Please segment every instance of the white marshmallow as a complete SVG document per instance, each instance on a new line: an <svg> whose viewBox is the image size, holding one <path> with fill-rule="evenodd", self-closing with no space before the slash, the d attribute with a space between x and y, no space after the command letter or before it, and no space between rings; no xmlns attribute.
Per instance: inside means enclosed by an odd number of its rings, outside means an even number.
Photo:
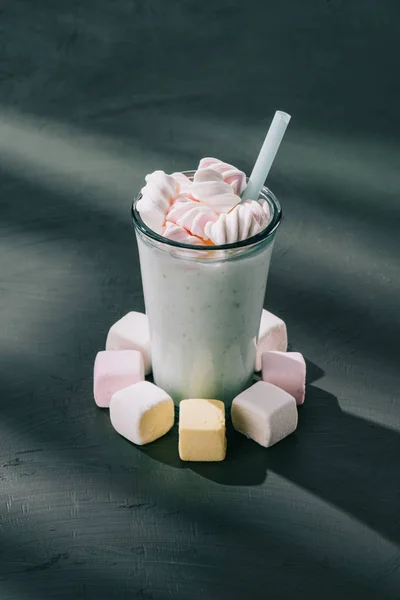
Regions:
<svg viewBox="0 0 400 600"><path fill-rule="evenodd" d="M126 350L131 349L140 351L143 357L145 372L147 376L151 371L150 339L148 319L144 313L134 312L129 312L112 326L109 331L106 342L106 350Z"/></svg>
<svg viewBox="0 0 400 600"><path fill-rule="evenodd" d="M152 442L167 433L172 427L174 423L174 404L172 399L164 390L149 382L144 381L125 388L113 394L110 405L110 419L115 430L121 435L137 445L141 445Z"/></svg>
<svg viewBox="0 0 400 600"><path fill-rule="evenodd" d="M263 308L261 319L257 345L256 364L255 371L260 371L262 367L261 357L264 352L271 351L277 351L286 352L288 343L286 326L283 320L264 309Z"/></svg>
<svg viewBox="0 0 400 600"><path fill-rule="evenodd" d="M285 391L269 383L261 381L256 383L236 397L233 401L231 409L232 423L237 430L266 448L273 445L296 430L298 419L297 409L295 399Z"/></svg>

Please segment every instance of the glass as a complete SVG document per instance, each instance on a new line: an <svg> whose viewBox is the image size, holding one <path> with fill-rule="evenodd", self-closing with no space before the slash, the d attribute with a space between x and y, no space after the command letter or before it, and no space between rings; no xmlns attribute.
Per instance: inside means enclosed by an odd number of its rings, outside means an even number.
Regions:
<svg viewBox="0 0 400 600"><path fill-rule="evenodd" d="M145 305L150 327L152 366L155 383L169 393L176 403L185 398L205 398L223 400L228 407L236 395L251 385L255 366L257 338L275 236L282 214L279 202L267 188L263 188L259 196L269 203L272 218L267 228L255 236L240 242L218 246L190 246L164 238L148 228L135 207L140 196L133 201L132 212L138 246ZM187 171L186 175L192 179L194 171Z"/></svg>

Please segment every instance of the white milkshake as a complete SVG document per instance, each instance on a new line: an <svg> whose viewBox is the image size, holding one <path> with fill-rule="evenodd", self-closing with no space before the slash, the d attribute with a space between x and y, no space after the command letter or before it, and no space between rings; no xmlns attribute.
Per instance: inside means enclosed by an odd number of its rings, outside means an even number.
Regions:
<svg viewBox="0 0 400 600"><path fill-rule="evenodd" d="M272 217L268 226L255 237L230 246L228 250L204 246L194 249L161 237L147 228L133 205L133 215L137 237L146 310L150 327L153 373L155 383L169 393L176 403L185 398L210 398L222 400L229 406L234 397L250 385L255 367L256 345L275 233L281 219L281 210L278 200L264 187L259 197L268 202Z"/></svg>

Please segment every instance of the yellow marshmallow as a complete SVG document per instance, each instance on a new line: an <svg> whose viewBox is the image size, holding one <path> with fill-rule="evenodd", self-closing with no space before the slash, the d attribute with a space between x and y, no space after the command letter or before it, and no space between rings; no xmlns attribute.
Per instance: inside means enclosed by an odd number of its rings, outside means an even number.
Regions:
<svg viewBox="0 0 400 600"><path fill-rule="evenodd" d="M223 402L217 400L207 399L187 399L180 402L179 432L179 454L181 459L185 461L220 461L224 460L226 453L225 416L225 407Z"/></svg>

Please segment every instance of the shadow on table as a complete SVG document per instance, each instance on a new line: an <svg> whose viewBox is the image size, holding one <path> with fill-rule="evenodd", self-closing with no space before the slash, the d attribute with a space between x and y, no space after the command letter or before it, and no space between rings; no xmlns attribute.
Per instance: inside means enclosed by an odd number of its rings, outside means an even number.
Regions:
<svg viewBox="0 0 400 600"><path fill-rule="evenodd" d="M227 438L229 451L224 463L182 463L178 457L176 431L143 450L148 456L177 468L189 468L200 476L226 486L255 486L263 483L271 471L361 520L390 539L400 540L400 526L398 520L398 507L400 499L400 482L398 468L398 458L400 454L400 435L395 431L342 411L335 396L311 384L321 377L322 370L307 360L308 380L306 402L299 410L299 424L296 433L269 449L265 449L235 431L228 418Z"/></svg>
<svg viewBox="0 0 400 600"><path fill-rule="evenodd" d="M37 347L50 353L43 379L39 369L23 367L24 377L20 380L20 355L3 376L9 378L9 384L3 384L2 393L16 401L2 404L1 412L20 427L19 415L22 414L31 428L31 418L26 412L26 397L35 388L39 406L51 407L54 397L58 397L57 410L48 412L54 417L64 411L63 438L69 448L71 438L86 435L84 421L76 418L83 415L82 402L72 382L91 377L93 351L103 345L108 325L129 309L140 310L141 296L138 271L130 270L131 260L125 250L133 242L130 224L122 226L100 213L95 213L85 204L40 190L36 189L37 220L32 220L28 211L21 211L18 203L11 203L4 215L4 222L21 234L32 231L44 236L51 235L58 246L66 239L72 240L77 261L89 255L94 261L82 266L83 275L101 264L96 300L89 293L90 287L83 288L84 279L77 277L74 287L66 286L70 293L54 291L55 286L60 288L70 272L61 270L60 280L51 270L48 279L44 268L41 273L40 287L49 290L47 310L54 307L54 314L43 318L36 334ZM400 540L396 508L400 500L398 464L399 433L343 412L334 396L311 385L323 373L314 365L308 363L308 386L306 404L302 407L297 433L267 451L230 429L228 435L229 450L227 459L221 464L183 464L178 457L176 427L168 436L141 450L148 456L178 469L188 468L205 478L227 486L259 485L266 479L268 469L348 512L391 539ZM352 348L366 357L377 358L388 330L396 332L395 311L387 313L387 325L371 319L369 325L371 344L367 346L364 340L353 337ZM344 297L338 300L337 319L345 315L349 325L346 335L356 336L359 332L352 319L359 309L356 299ZM325 318L322 310L330 298L321 287L315 300L308 298L308 305L315 308L312 326L321 325ZM37 426L41 437L53 444L60 442L60 429L49 419L45 427ZM2 181L9 181L10 189L28 199L35 190L28 183L20 184L18 178L4 175ZM16 305L21 298L20 315L29 314L35 295L25 297L11 285ZM102 429L93 422L92 438L100 443ZM38 394L38 386L43 380L51 391ZM292 316L296 315L293 301L286 309ZM275 289L281 290L284 282L277 276ZM126 289L137 289L134 303ZM111 468L117 468L121 458L116 454ZM392 351L390 369L396 369ZM59 321L60 306L64 312L64 319ZM79 390L80 394L91 389L88 385ZM304 328L309 327L311 322L306 318ZM36 291L36 282L32 281L32 290ZM63 199L63 203L54 202L55 198Z"/></svg>
<svg viewBox="0 0 400 600"><path fill-rule="evenodd" d="M232 425L229 412L227 414L227 441L228 451L226 459L221 463L192 463L181 461L178 452L178 433L179 409L176 407L175 424L170 433L151 444L138 448L151 458L176 468L189 468L203 477L225 485L239 485L244 486L261 484L266 479L267 459L267 450L237 432ZM324 371L311 362L307 360L307 379L309 384L319 379L324 375ZM297 444L297 436L293 435L280 443L279 448L284 452L292 452L293 444ZM150 376L148 380L153 381Z"/></svg>
<svg viewBox="0 0 400 600"><path fill-rule="evenodd" d="M2 14L3 33L7 37L1 74L3 96L11 107L43 117L44 133L47 118L74 123L90 131L138 141L172 160L199 157L202 147L218 156L220 150L235 158L229 150L231 135L219 141L208 115L229 115L228 124L240 122L243 111L252 115L251 123L262 121L274 107L290 100L292 112L305 129L335 131L336 127L350 137L352 132L396 138L396 104L390 69L381 69L379 64L394 65L396 52L388 52L386 43L377 43L373 61L364 61L372 40L392 42L395 49L395 8L372 9L363 12L361 26L351 3L322 3L311 20L301 4L290 1L290 11L270 11L268 4L252 1L255 29L245 48L240 36L251 12L237 0L206 20L208 8L195 2L175 3L176 9L159 0L150 3L60 3L59 15L49 10L49 1L10 3ZM39 186L30 186L30 171L21 163L24 185L2 173L3 197L12 200L2 213L3 224L13 227L22 241L25 233L38 233L38 240L59 238L49 245L49 254L66 243L68 252L61 262L61 275L37 268L38 292L23 279L29 279L21 269L30 251L18 256L20 271L10 271L12 301L27 296L20 306L31 316L24 321L37 326L18 342L21 352L11 369L2 373L2 425L16 431L8 453L39 446L51 451L50 476L59 484L68 475L71 465L77 465L71 482L79 490L81 480L76 475L93 476L98 486L132 500L131 473L136 467L129 448L112 432L112 443L108 444L107 414L85 408L82 391L69 382L86 378L91 369L87 364L109 324L129 309L141 310L138 297L132 302L131 290L139 288L125 248L131 247L131 228L87 207L78 176L74 186L73 200L61 191L48 193L39 188L51 180L44 168ZM45 505L43 529L32 527L41 513L23 512L23 497L10 485L10 494L22 512L3 524L0 575L23 586L20 596L48 599L58 592L66 598L66 588L76 581L75 598L196 597L195 580L205 585L204 596L221 599L241 596L260 597L257 576L274 597L365 597L365 582L339 589L340 573L331 570L305 547L294 548L291 537L268 540L264 529L233 522L224 505L216 512L208 503L196 503L192 512L188 511L184 529L200 519L203 529L222 521L221 540L227 542L224 552L213 552L200 572L199 557L159 555L169 529L135 529L145 540L155 531L155 552L140 559L127 548L116 564L107 560L108 544L100 544L96 536L111 525L118 545L118 534L132 526L132 516L111 520L112 501L106 498L95 520L102 528L85 529L85 502L80 516L71 509L70 530L86 531L81 540L71 537L71 547L81 546L86 563L78 566L63 557L70 542L67 536L56 541L47 526L51 521ZM297 433L267 451L229 428L229 454L224 464L182 464L177 451L177 426L164 438L141 450L150 457L178 469L190 469L201 476L226 486L261 485L269 469L350 514L389 539L400 541L397 508L400 505L398 457L400 434L343 412L335 397L309 384ZM353 342L362 356L377 358L384 365L381 354L388 329L396 323L396 310L389 314L383 328L379 322L371 344ZM165 109L188 118L175 126L152 121L153 113L147 109L153 94L161 115ZM70 257L83 261L81 273L93 270L96 297L89 294L91 279L84 288ZM193 146L186 130L197 112L205 132ZM338 319L361 311L358 303L347 298L338 306ZM40 292L44 309L57 309L53 316L39 319L31 309ZM226 582L231 577L238 590L208 587L215 572ZM23 345L45 358L48 367L31 365ZM35 557L28 566L29 578L21 572L27 561L27 541L34 539ZM158 481L148 481L148 496L155 501L162 497ZM40 562L48 535L47 551L59 545L61 553ZM150 574L161 585L178 584L164 591L152 591ZM341 193L347 219L350 196L345 184ZM179 498L171 494L165 499L166 509L173 511ZM5 588L15 583L2 582L2 597L16 597L17 593ZM201 538L183 537L197 552ZM258 80L261 93L250 95L246 92ZM280 19L284 13L287 35L281 36ZM304 322L308 327L321 325L322 318ZM318 35L302 35L313 23ZM371 232L375 235L376 220L371 209ZM245 84L236 76L240 68L246 73ZM168 103L171 80L177 90ZM229 45L229 52L221 53L221 40ZM188 77L188 57L196 69ZM181 506L185 511L184 493L191 487L181 490ZM278 62L269 49L277 44ZM371 86L371 68L379 79ZM281 278L276 288L286 294ZM341 30L341 44L332 44ZM62 289L76 283L69 295ZM61 521L61 504L54 516ZM319 212L321 194L315 193ZM289 314L298 314L289 302ZM9 547L3 537L9 531ZM29 493L39 489L32 484Z"/></svg>
<svg viewBox="0 0 400 600"><path fill-rule="evenodd" d="M241 486L258 485L263 483L267 476L268 462L271 452L278 450L280 458L287 460L296 453L296 448L300 437L298 432L301 428L302 416L304 412L304 407L299 408L299 426L298 431L281 442L273 448L266 449L239 433L233 428L229 413L227 417L227 438L228 452L226 460L222 463L190 463L190 468L201 476L225 485ZM312 402L313 388L310 384L320 379L325 375L324 371L307 359L307 403Z"/></svg>

